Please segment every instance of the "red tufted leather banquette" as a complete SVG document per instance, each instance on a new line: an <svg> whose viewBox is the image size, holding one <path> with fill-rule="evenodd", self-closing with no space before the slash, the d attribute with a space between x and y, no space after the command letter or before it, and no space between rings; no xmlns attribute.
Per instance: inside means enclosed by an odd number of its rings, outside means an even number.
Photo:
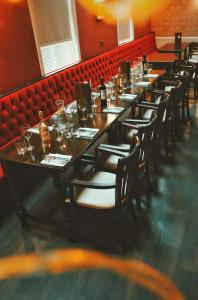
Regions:
<svg viewBox="0 0 198 300"><path fill-rule="evenodd" d="M73 66L43 79L1 98L0 99L0 150L6 146L12 140L19 135L21 125L27 122L33 125L38 122L38 111L43 109L45 117L46 117L52 114L55 110L55 100L60 99L64 99L65 103L69 103L76 98L75 97L74 83L91 79L93 85L98 85L100 77L108 78L110 76L117 73L118 67L121 61L131 61L142 55L150 53L156 50L156 43L154 34L152 33L141 38L93 58ZM1 167L0 168L0 178L2 178L3 174Z"/></svg>

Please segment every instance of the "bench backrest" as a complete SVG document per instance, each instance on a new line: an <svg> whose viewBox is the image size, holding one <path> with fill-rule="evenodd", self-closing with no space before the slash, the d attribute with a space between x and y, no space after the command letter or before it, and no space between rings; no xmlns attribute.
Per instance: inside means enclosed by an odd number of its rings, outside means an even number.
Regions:
<svg viewBox="0 0 198 300"><path fill-rule="evenodd" d="M55 100L60 99L64 99L65 103L69 103L75 99L75 93L74 84L75 82L92 80L93 85L98 85L100 77L107 78L117 73L120 62L125 61L133 61L139 56L150 53L156 50L155 36L152 32L144 37L131 42L105 53L73 66L65 69L55 74L49 76L14 92L0 98L0 149L13 139L20 134L20 128L24 123L29 122L32 126L38 122L38 111L43 110L45 118L50 115L55 111Z"/></svg>

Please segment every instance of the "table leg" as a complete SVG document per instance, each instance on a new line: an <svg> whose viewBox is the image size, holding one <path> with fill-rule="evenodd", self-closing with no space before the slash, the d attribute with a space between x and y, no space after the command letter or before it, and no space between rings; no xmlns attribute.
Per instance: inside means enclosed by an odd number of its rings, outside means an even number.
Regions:
<svg viewBox="0 0 198 300"><path fill-rule="evenodd" d="M187 47L184 52L184 60L188 59L187 58Z"/></svg>
<svg viewBox="0 0 198 300"><path fill-rule="evenodd" d="M54 184L57 190L59 200L61 209L63 214L63 222L64 234L69 235L70 238L71 223L70 216L70 203L68 203L65 201L66 195L65 191L66 189L66 181L65 183L62 177L64 177L59 173L55 174L54 173L53 178Z"/></svg>
<svg viewBox="0 0 198 300"><path fill-rule="evenodd" d="M20 196L20 193L18 189L15 181L13 178L11 170L10 170L8 165L4 160L2 163L3 170L7 181L11 192L12 197L14 201L16 213L16 215L21 224L22 227L24 228L29 226L27 219L25 206L24 208L22 201L22 200Z"/></svg>

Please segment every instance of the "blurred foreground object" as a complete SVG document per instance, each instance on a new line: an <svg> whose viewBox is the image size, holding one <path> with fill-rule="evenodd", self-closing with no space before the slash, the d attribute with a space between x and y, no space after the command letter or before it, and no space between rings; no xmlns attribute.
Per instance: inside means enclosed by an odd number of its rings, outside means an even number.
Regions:
<svg viewBox="0 0 198 300"><path fill-rule="evenodd" d="M110 24L115 23L119 20L126 20L133 16L133 21L144 21L152 15L154 15L158 13L169 5L170 0L160 0L162 1L154 0L85 0L78 0L83 5L85 9L89 10L92 14L96 16L96 19L99 18Z"/></svg>
<svg viewBox="0 0 198 300"><path fill-rule="evenodd" d="M39 275L50 273L56 274L77 269L95 269L104 268L125 277L131 282L140 284L142 286L146 287L154 293L152 294L158 295L161 299L168 300L172 299L177 300L183 300L185 299L173 283L166 277L152 267L140 261L125 259L121 259L105 255L101 253L89 250L77 249L69 249L67 250L57 250L38 255L36 254L21 255L0 259L0 279L2 280L19 276L29 276L34 274Z"/></svg>

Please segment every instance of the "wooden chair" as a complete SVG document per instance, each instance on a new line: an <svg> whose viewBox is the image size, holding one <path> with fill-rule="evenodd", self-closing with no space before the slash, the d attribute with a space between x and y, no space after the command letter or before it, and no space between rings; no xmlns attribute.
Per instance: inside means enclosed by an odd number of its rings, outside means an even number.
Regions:
<svg viewBox="0 0 198 300"><path fill-rule="evenodd" d="M177 73L170 73L165 76L160 80L159 84L159 88L166 91L166 92L170 94L172 101L174 116L174 118L175 136L179 137L182 131L182 122L184 125L186 120L185 111L185 107L187 111L189 108L189 102L188 102L186 94L188 89L187 86L188 86L187 79L188 78L184 77L189 75L185 72L181 75Z"/></svg>
<svg viewBox="0 0 198 300"><path fill-rule="evenodd" d="M125 143L117 145L100 144L97 148L97 156L100 156L100 160L102 161L102 168L109 171L114 172L116 169L119 157L116 153L116 150L123 154L130 153L134 147L134 143L138 141L140 149L139 153L138 164L138 168L136 184L136 188L134 191L134 196L138 208L141 209L141 196L143 193L142 184L142 180L145 179L147 187L144 193L146 196L146 203L149 208L151 200L151 183L149 167L149 160L152 155L154 147L155 139L156 139L157 117L155 114L151 121L147 120L134 120L130 119L120 123L120 127L122 127L122 136L122 140L127 142L127 131L134 131L134 135L131 144L131 136L130 139L130 144Z"/></svg>
<svg viewBox="0 0 198 300"><path fill-rule="evenodd" d="M180 80L182 81L184 90L183 91L183 111L184 117L183 121L185 124L186 120L186 115L188 119L190 119L190 110L189 103L190 93L189 95L191 83L194 81L194 95L196 98L196 81L194 76L196 69L197 68L193 65L192 64L190 65L186 63L185 64L179 65L176 70L181 74ZM186 110L186 114L185 113Z"/></svg>
<svg viewBox="0 0 198 300"><path fill-rule="evenodd" d="M120 241L123 250L126 250L126 241L123 234L123 224L126 214L132 211L132 205L131 198L133 197L134 185L136 175L138 166L139 150L139 146L136 146L130 154L125 154L116 152L117 155L120 156L115 173L100 171L100 163L97 161L96 169L83 176L83 181L80 177L75 179L70 182L70 206L72 229L71 239L74 241L78 240L78 231L79 223L83 220L92 222L115 223L117 227Z"/></svg>

